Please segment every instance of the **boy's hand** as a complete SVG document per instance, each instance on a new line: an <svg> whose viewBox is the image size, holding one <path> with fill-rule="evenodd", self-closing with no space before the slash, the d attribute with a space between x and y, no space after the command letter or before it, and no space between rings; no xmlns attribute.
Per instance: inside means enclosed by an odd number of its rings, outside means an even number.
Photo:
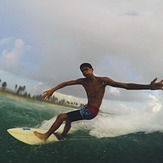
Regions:
<svg viewBox="0 0 163 163"><path fill-rule="evenodd" d="M52 96L53 92L52 90L48 90L44 92L43 91L43 96L44 100L47 100Z"/></svg>
<svg viewBox="0 0 163 163"><path fill-rule="evenodd" d="M161 82L156 82L157 78L155 78L150 84L151 91L152 90L163 90L163 80L159 81Z"/></svg>

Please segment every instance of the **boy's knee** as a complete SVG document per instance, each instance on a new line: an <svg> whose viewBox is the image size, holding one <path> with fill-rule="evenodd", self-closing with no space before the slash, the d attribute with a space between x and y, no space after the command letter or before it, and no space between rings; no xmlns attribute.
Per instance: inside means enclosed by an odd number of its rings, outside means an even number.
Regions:
<svg viewBox="0 0 163 163"><path fill-rule="evenodd" d="M65 121L63 120L67 120L67 115L64 113L62 113L58 115L57 118L57 119L61 120Z"/></svg>

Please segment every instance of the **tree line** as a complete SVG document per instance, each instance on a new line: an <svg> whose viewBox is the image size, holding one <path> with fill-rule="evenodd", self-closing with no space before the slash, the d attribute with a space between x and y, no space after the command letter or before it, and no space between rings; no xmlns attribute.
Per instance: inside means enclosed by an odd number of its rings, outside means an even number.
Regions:
<svg viewBox="0 0 163 163"><path fill-rule="evenodd" d="M42 95L41 94L39 95L35 95L31 96L31 94L26 91L26 87L25 85L23 86L19 85L19 87L16 83L15 88L15 90L8 89L7 87L7 83L6 81L2 82L2 81L0 78L1 89L8 92L13 93L16 95L21 96L27 98L33 99L38 101L42 101L44 100ZM59 99L58 97L53 96L49 99L50 100L46 102L51 103L62 105L71 106L78 107L82 107L85 105L81 103L80 104L76 102L71 102L67 100L63 99Z"/></svg>

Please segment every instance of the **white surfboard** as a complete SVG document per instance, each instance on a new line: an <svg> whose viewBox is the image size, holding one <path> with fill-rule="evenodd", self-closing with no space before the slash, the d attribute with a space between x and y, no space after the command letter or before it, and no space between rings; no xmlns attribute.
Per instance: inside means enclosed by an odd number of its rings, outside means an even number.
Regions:
<svg viewBox="0 0 163 163"><path fill-rule="evenodd" d="M52 142L59 141L53 133L46 141L44 141L37 137L34 133L34 131L38 131L39 132L44 133L48 130L46 130L35 128L31 128L25 127L23 128L12 128L7 130L8 133L18 140L24 143L31 145L37 145L44 144Z"/></svg>

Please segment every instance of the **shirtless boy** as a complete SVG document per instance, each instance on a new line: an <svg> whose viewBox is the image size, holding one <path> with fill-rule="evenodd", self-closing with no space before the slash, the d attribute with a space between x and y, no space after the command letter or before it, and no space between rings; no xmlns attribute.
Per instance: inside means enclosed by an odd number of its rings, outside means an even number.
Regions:
<svg viewBox="0 0 163 163"><path fill-rule="evenodd" d="M149 84L144 84L124 83L115 81L107 77L98 77L93 74L93 68L90 63L84 63L80 65L80 69L84 77L85 78L82 78L65 82L64 82L49 90L45 91L43 95L44 99L49 99L55 91L62 88L66 86L75 85L82 85L84 88L86 92L88 101L87 106L79 110L66 113L62 113L58 115L56 120L51 127L46 133L40 133L36 131L34 131L35 135L39 137L41 139L45 141L49 136L57 130L64 121L65 121L65 126L63 131L61 134L57 133L55 133L58 139L61 140L65 138L67 134L71 127L71 122L77 121L80 120L89 120L94 118L98 114L99 110L105 91L105 87L108 86L123 88L129 90L162 90L163 88L163 80L159 82L156 82L157 78L156 78Z"/></svg>

